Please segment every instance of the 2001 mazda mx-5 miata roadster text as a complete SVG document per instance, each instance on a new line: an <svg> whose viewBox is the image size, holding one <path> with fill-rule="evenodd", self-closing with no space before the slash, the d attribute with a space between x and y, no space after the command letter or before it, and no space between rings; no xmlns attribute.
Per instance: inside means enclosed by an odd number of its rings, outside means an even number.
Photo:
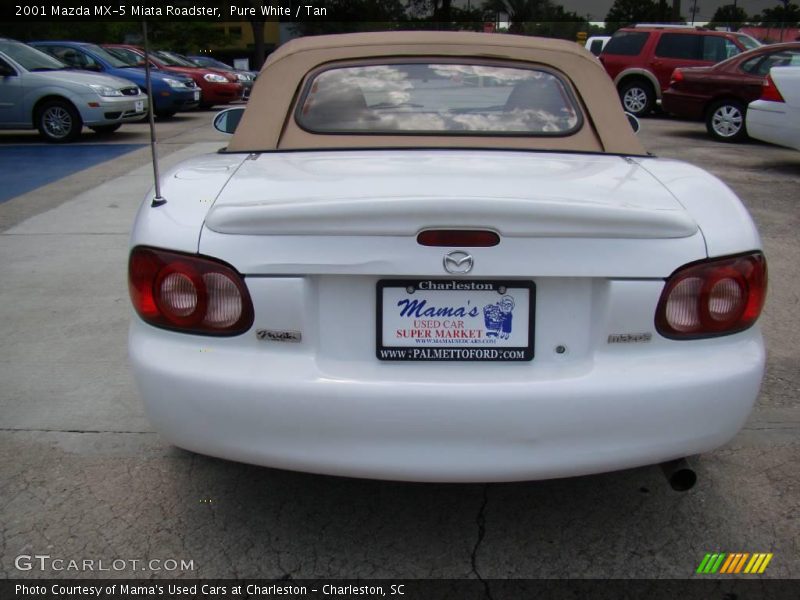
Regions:
<svg viewBox="0 0 800 600"><path fill-rule="evenodd" d="M268 58L244 114L220 113L216 124L228 132L241 117L226 149L182 163L163 176L163 203L148 195L137 216L131 239L128 280L135 313L130 332L130 357L150 420L167 441L194 452L279 468L349 476L420 481L510 481L572 476L665 462L712 450L732 438L745 422L758 395L766 354L757 322L766 294L766 265L757 231L742 203L720 180L689 164L649 156L638 142L604 70L589 53L572 42L480 33L391 32L305 38L288 42Z"/></svg>

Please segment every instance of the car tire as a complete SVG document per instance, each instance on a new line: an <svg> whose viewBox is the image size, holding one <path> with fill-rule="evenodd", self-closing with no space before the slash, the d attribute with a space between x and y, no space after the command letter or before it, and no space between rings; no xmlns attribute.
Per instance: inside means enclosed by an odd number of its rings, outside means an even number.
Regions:
<svg viewBox="0 0 800 600"><path fill-rule="evenodd" d="M654 89L650 83L642 79L635 79L627 82L619 88L619 96L625 111L630 113L637 117L641 117L648 114L654 107L656 99Z"/></svg>
<svg viewBox="0 0 800 600"><path fill-rule="evenodd" d="M36 125L40 134L46 141L54 143L66 143L76 140L80 135L83 124L79 113L72 104L64 100L51 100L42 104L38 109L36 115Z"/></svg>
<svg viewBox="0 0 800 600"><path fill-rule="evenodd" d="M100 135L107 135L112 133L116 131L121 127L120 123L116 124L90 127L91 130Z"/></svg>
<svg viewBox="0 0 800 600"><path fill-rule="evenodd" d="M747 139L746 124L745 118L746 114L746 106L740 102L735 100L722 100L714 103L710 106L706 114L706 127L710 136L717 141L733 143Z"/></svg>

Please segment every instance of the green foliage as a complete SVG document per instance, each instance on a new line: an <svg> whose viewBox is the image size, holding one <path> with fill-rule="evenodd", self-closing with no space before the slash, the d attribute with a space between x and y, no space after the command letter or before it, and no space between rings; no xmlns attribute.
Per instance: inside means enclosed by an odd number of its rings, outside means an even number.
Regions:
<svg viewBox="0 0 800 600"><path fill-rule="evenodd" d="M570 40L575 41L579 32L586 32L590 35L589 31L591 28L587 19L572 11L566 11L562 6L550 4L544 11L544 20L533 23L526 24L523 31L527 34L545 37L550 37Z"/></svg>
<svg viewBox="0 0 800 600"><path fill-rule="evenodd" d="M550 0L486 0L483 5L485 19L494 22L498 13L506 13L510 24L508 32L570 39L574 39L578 31L585 31L589 28L587 19L572 11L567 11L560 5L556 4Z"/></svg>
<svg viewBox="0 0 800 600"><path fill-rule="evenodd" d="M763 10L758 17L758 21L764 25L782 25L786 27L797 27L800 23L800 6L787 0L780 0L780 6Z"/></svg>
<svg viewBox="0 0 800 600"><path fill-rule="evenodd" d="M709 23L709 27L713 28L720 27L731 27L735 29L747 22L749 18L746 12L742 7L731 4L721 6L717 9Z"/></svg>
<svg viewBox="0 0 800 600"><path fill-rule="evenodd" d="M666 20L661 18L662 9L652 0L616 0L605 17L606 31L610 34L623 27L642 22L656 22L660 20Z"/></svg>
<svg viewBox="0 0 800 600"><path fill-rule="evenodd" d="M83 22L62 22L37 22L35 27L22 29L17 25L6 23L0 24L0 36L19 40L25 42L35 40L66 40L99 43L120 43L132 41L140 43L142 39L142 22L91 21ZM154 47L184 52L194 51L225 40L224 33L211 23L203 21L186 21L174 22L153 20L148 22L148 37L150 44Z"/></svg>
<svg viewBox="0 0 800 600"><path fill-rule="evenodd" d="M0 22L0 37L6 37L24 42L36 40L61 40L82 41L99 43L119 41L119 36L124 35L124 31L131 25L141 30L141 24L132 24L113 22L77 21L73 22L63 21L41 21L30 27L20 27L18 23L6 22Z"/></svg>
<svg viewBox="0 0 800 600"><path fill-rule="evenodd" d="M193 52L214 45L221 44L227 41L223 31L209 22L203 21L183 21L177 22L161 21L148 22L148 38L151 45L156 48L169 49L181 53Z"/></svg>

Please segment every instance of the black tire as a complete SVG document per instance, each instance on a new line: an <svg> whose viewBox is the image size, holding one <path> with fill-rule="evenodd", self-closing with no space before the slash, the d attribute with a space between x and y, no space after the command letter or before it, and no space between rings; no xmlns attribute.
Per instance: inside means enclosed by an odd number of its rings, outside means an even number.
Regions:
<svg viewBox="0 0 800 600"><path fill-rule="evenodd" d="M716 141L732 143L741 142L748 138L746 127L746 105L736 100L731 99L714 102L708 109L706 115L706 127L709 134Z"/></svg>
<svg viewBox="0 0 800 600"><path fill-rule="evenodd" d="M80 136L83 124L79 113L72 104L64 100L48 100L38 108L36 115L36 126L41 136L47 141L53 143L65 143L74 141Z"/></svg>
<svg viewBox="0 0 800 600"><path fill-rule="evenodd" d="M619 89L619 96L625 111L630 113L637 117L641 117L647 115L654 108L656 100L656 94L651 84L643 79L634 79L626 81Z"/></svg>
<svg viewBox="0 0 800 600"><path fill-rule="evenodd" d="M116 124L90 127L94 132L100 135L107 135L117 131L121 126L120 122Z"/></svg>

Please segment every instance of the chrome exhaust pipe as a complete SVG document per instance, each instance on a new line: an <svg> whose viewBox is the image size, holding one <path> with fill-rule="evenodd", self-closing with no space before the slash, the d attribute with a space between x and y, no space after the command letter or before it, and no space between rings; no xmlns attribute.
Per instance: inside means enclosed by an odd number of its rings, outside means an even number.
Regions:
<svg viewBox="0 0 800 600"><path fill-rule="evenodd" d="M686 491L692 488L695 484L697 479L697 475L685 458L681 458L662 463L661 462L660 466L671 488L676 491Z"/></svg>

